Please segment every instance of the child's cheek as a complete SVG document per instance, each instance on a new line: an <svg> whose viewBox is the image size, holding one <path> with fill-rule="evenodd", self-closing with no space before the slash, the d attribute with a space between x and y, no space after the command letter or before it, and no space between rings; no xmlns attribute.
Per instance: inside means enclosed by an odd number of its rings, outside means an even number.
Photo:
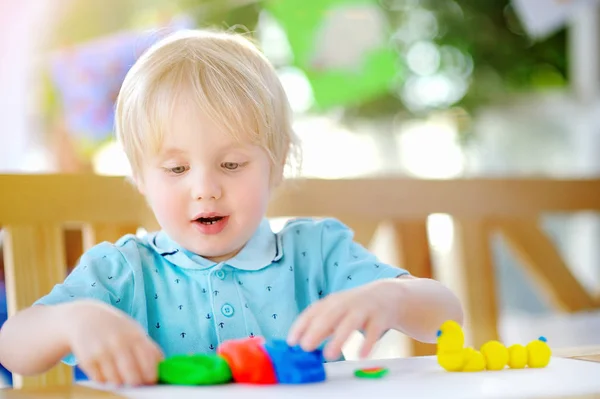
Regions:
<svg viewBox="0 0 600 399"><path fill-rule="evenodd" d="M246 179L244 182L245 187L241 187L240 194L242 193L246 194L238 197L244 199L241 203L246 209L246 211L253 214L253 216L262 217L262 215L266 210L269 199L269 188L268 181L261 175L255 176L250 179Z"/></svg>
<svg viewBox="0 0 600 399"><path fill-rule="evenodd" d="M172 187L167 188L164 187L153 190L151 202L153 209L158 219L169 224L169 222L181 218L188 208L181 193L176 188Z"/></svg>

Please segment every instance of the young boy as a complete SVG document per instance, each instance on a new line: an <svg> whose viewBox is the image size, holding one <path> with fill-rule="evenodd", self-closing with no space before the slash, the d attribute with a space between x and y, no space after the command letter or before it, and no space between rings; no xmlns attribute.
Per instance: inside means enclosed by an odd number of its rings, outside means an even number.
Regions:
<svg viewBox="0 0 600 399"><path fill-rule="evenodd" d="M435 343L437 328L449 318L462 323L462 309L454 294L436 281L411 277L407 271L383 263L353 240L352 231L335 219L302 219L288 222L279 234L272 233L265 215L270 196L282 179L284 167L296 144L287 98L272 66L250 42L239 35L201 31L186 31L168 37L146 52L131 69L123 83L116 109L116 133L130 161L135 183L155 214L162 230L139 238L129 234L113 244L102 243L87 251L69 277L29 308L8 319L0 333L0 362L13 372L29 375L46 371L61 360L78 365L94 381L134 385L155 383L157 364L165 356L189 353L212 353L223 340L252 336L285 339L310 351L327 342L323 352L328 359L340 359L342 346L354 329L365 333L364 355L388 328L399 330L420 341Z"/></svg>

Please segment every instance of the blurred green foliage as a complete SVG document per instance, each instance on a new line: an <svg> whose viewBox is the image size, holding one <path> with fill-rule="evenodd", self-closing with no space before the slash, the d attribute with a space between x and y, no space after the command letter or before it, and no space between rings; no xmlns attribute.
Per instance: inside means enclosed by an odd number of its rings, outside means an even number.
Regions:
<svg viewBox="0 0 600 399"><path fill-rule="evenodd" d="M410 75L403 76L390 92L363 102L345 107L347 117L375 117L407 112L417 113L457 106L472 112L481 106L510 100L512 94L565 86L567 81L566 33L564 29L542 42L535 42L527 36L508 0L381 0L380 4L388 17L391 42L398 51L400 59L405 59L412 44L416 41L429 40L440 48L453 48L459 50L473 66L466 80L468 87L464 94L453 103L419 108L409 107L399 94ZM264 1L177 0L181 8L191 10L200 25L220 26L226 28L237 25L243 25L251 32L256 30L258 19L264 5ZM422 17L428 14L434 17L432 32L427 32L423 27L429 20ZM439 71L444 73L443 59ZM423 23L417 27L420 17Z"/></svg>
<svg viewBox="0 0 600 399"><path fill-rule="evenodd" d="M452 106L462 107L471 113L488 104L509 101L514 94L554 88L566 85L567 79L566 33L564 29L542 42L535 42L527 36L508 0L466 0L454 1L422 0L420 1L387 1L382 4L397 4L386 9L393 30L400 30L410 23L411 15L415 15L415 9L424 10L435 16L435 35L429 39L440 48L449 47L460 50L472 65L472 70L467 80L468 88L462 97L453 104L445 104L441 108ZM364 103L351 111L358 115L375 115L394 111L397 107L404 108L405 104L394 92L373 101ZM398 50L401 55L406 56L410 41L399 44ZM425 107L422 111L426 112L436 107ZM444 66L442 61L439 69L443 71Z"/></svg>
<svg viewBox="0 0 600 399"><path fill-rule="evenodd" d="M416 43L428 43L438 50L439 65L425 74L403 67L403 73L388 93L343 107L346 118L385 117L404 113L421 114L435 110L459 107L470 113L487 104L509 101L512 94L565 86L567 79L566 34L564 29L542 42L533 42L525 33L508 0L378 0L389 21L390 43L396 50L400 61L406 65L411 50ZM199 25L254 33L265 6L264 0L87 0L73 2L74 6L60 23L53 42L56 47L83 41L119 30L143 25L163 14L172 15L180 11L189 13ZM461 93L447 101L410 103L410 82L422 82L428 75L446 77L459 76L464 87ZM436 85L420 90L435 95Z"/></svg>
<svg viewBox="0 0 600 399"><path fill-rule="evenodd" d="M470 88L462 103L474 106L481 100L491 100L506 93L529 91L565 85L567 77L566 34L565 28L543 42L536 43L526 35L508 0L461 0L455 4L460 4L462 15L452 11L448 5L454 2L440 2L433 0L427 0L428 7L436 12L440 25L441 35L435 40L440 44L452 45L468 53L472 57L475 68ZM440 3L444 3L447 7L439 7Z"/></svg>

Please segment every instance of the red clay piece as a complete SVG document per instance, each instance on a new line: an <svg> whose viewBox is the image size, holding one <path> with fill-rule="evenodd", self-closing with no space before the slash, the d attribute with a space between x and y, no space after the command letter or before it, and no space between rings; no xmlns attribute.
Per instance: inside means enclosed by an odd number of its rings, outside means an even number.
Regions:
<svg viewBox="0 0 600 399"><path fill-rule="evenodd" d="M273 365L269 356L263 347L265 340L259 336L253 338L248 338L229 340L220 344L217 350L218 354L225 358L231 370L234 381L238 383L257 384L277 384L277 378Z"/></svg>

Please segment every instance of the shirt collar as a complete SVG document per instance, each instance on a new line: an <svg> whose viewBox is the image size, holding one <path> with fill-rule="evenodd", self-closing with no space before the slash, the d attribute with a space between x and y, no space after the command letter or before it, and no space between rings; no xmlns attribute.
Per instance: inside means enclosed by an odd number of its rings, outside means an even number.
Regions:
<svg viewBox="0 0 600 399"><path fill-rule="evenodd" d="M275 234L271 229L268 219L264 218L251 238L237 255L223 263L241 270L259 270L268 266L282 257L282 248L281 237ZM148 240L150 246L159 254L164 258L180 267L194 269L206 269L216 266L217 262L211 261L188 250L182 247L173 240L164 231L160 231L149 235Z"/></svg>

